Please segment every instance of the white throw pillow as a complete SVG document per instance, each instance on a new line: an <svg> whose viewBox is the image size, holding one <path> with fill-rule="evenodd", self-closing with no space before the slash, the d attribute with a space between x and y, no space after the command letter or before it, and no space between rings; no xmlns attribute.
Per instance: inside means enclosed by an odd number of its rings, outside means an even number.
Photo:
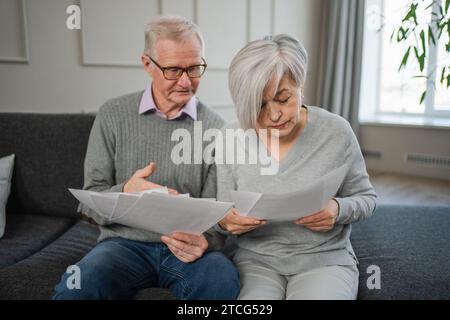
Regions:
<svg viewBox="0 0 450 320"><path fill-rule="evenodd" d="M5 213L5 209L8 198L10 193L12 173L13 173L14 160L15 154L1 158L0 159L0 239L4 233L6 220Z"/></svg>

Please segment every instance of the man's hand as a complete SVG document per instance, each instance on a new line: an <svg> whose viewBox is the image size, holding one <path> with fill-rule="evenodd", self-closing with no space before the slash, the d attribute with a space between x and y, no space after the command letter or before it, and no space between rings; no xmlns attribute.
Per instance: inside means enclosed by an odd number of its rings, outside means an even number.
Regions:
<svg viewBox="0 0 450 320"><path fill-rule="evenodd" d="M235 208L232 208L228 213L223 219L219 221L219 225L221 228L230 232L233 234L238 235L251 231L262 225L266 224L266 221L253 217L243 216L239 215L239 214Z"/></svg>
<svg viewBox="0 0 450 320"><path fill-rule="evenodd" d="M320 232L325 232L329 231L333 229L337 219L339 212L339 208L338 204L336 200L332 199L326 206L323 210L308 216L299 219L295 221L296 224L301 225L313 231Z"/></svg>
<svg viewBox="0 0 450 320"><path fill-rule="evenodd" d="M208 247L208 243L206 239L203 235L195 235L181 232L177 232L170 235L165 235L161 236L161 241L167 245L170 250L177 258L183 262L188 263L193 262L202 256Z"/></svg>
<svg viewBox="0 0 450 320"><path fill-rule="evenodd" d="M162 187L162 186L145 180L154 173L156 169L156 164L152 162L147 166L141 169L137 170L134 174L123 187L123 191L127 193L135 193L143 191ZM179 194L176 190L168 188L168 192L171 194Z"/></svg>

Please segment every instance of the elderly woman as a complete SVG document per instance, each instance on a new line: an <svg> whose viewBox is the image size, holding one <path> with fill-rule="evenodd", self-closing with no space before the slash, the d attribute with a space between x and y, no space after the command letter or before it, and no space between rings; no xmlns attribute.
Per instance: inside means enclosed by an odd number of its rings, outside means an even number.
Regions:
<svg viewBox="0 0 450 320"><path fill-rule="evenodd" d="M351 223L367 218L372 214L376 206L376 195L369 179L357 140L348 122L341 117L316 107L303 104L303 94L307 71L307 54L301 43L288 35L278 35L270 39L254 41L245 46L235 57L230 65L229 88L236 108L239 124L227 127L255 130L264 146L279 165L279 171L274 175L261 175L257 164L218 164L218 201L232 201L230 190L239 190L263 193L278 193L289 192L311 183L333 170L346 164L349 168L338 192L321 211L293 221L266 221L241 215L233 208L219 223L216 230L229 236L227 243L235 243L234 260L239 270L241 278L241 291L238 299L357 299L358 277L357 261L350 242ZM263 131L268 133L269 138L278 138L280 150L270 150L271 146L261 135Z"/></svg>

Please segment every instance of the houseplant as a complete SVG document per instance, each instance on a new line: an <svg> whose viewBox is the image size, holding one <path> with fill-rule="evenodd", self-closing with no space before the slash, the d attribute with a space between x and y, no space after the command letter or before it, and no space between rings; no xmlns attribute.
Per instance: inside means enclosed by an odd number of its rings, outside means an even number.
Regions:
<svg viewBox="0 0 450 320"><path fill-rule="evenodd" d="M417 64L421 73L414 78L426 78L427 82L432 82L434 87L436 76L442 85L446 86L447 90L450 86L450 58L429 71L425 69L426 64L433 46L437 47L442 46L446 53L450 54L450 0L410 0L407 6L399 26L392 31L391 41L406 44L406 48L399 66L399 71L406 67L407 63ZM427 88L420 96L420 105L424 102L427 92ZM425 17L432 17L429 19L422 19Z"/></svg>

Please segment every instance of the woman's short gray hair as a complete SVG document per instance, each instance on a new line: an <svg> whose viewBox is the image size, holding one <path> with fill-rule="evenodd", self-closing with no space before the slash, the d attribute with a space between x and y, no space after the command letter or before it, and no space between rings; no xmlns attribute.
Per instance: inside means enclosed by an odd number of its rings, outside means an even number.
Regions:
<svg viewBox="0 0 450 320"><path fill-rule="evenodd" d="M232 98L236 108L237 116L241 126L244 130L256 127L257 119L262 106L263 93L270 80L274 79L275 83L279 83L285 74L289 75L296 85L303 87L306 79L308 60L308 55L303 45L297 39L285 34L281 34L261 40L252 41L242 48L232 60L229 71L229 87Z"/></svg>
<svg viewBox="0 0 450 320"><path fill-rule="evenodd" d="M202 48L202 55L204 58L204 40L202 35L198 26L191 21L179 16L171 15L167 15L165 16L159 16L150 21L145 28L145 46L144 53L149 55L156 59L156 55L155 46L158 39L169 39L177 41L183 41L187 38L193 35L196 36L200 43Z"/></svg>

